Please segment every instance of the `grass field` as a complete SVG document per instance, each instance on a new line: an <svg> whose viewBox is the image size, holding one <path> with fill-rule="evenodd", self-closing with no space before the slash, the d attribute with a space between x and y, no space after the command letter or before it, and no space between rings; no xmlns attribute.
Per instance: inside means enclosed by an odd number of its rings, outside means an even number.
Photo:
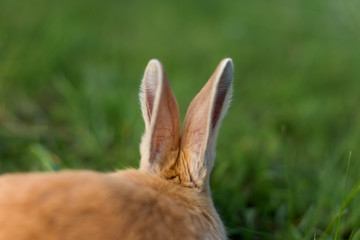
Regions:
<svg viewBox="0 0 360 240"><path fill-rule="evenodd" d="M234 92L233 102L219 135L217 160L212 176L213 198L232 239L360 239L360 82L360 3L354 0L226 1L129 1L97 0L57 1L35 0L28 1L0 0L0 173L20 171L50 171L69 168L80 169L94 169L105 172L124 167L137 167L139 160L138 144L144 128L138 102L138 89L145 66L150 58L158 58L163 62L180 107L182 118L191 100L210 76L222 58L232 57L235 65Z"/></svg>

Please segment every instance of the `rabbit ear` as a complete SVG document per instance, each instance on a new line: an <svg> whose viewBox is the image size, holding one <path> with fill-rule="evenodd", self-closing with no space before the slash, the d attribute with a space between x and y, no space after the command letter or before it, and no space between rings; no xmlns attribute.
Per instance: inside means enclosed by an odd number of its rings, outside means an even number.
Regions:
<svg viewBox="0 0 360 240"><path fill-rule="evenodd" d="M191 183L198 188L208 190L209 175L212 169L215 157L215 149L218 130L223 118L226 113L230 103L232 94L233 65L232 60L228 58L221 61L214 73L206 84L190 104L185 119L182 132L180 148L183 156L180 160L184 162L180 166L182 172L187 170L189 176L185 177L194 183ZM182 168L187 168L186 170Z"/></svg>
<svg viewBox="0 0 360 240"><path fill-rule="evenodd" d="M142 113L145 124L145 130L140 147L141 157L140 169L157 173L167 166L172 165L176 158L170 157L168 156L172 154L177 156L178 152L179 144L180 124L178 104L172 91L161 62L157 60L151 60L148 64L146 68L141 87L140 98Z"/></svg>

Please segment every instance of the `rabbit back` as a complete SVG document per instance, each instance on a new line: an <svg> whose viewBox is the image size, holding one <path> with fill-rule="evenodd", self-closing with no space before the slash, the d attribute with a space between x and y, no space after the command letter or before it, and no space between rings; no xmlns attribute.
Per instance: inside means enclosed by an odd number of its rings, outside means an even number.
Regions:
<svg viewBox="0 0 360 240"><path fill-rule="evenodd" d="M105 174L89 171L68 171L50 174L28 174L10 175L2 177L0 181L0 240L11 239L81 239L203 239L211 231L221 231L221 229L216 229L218 217L209 215L211 204L192 190L184 188L153 175L134 170L128 170L110 174Z"/></svg>

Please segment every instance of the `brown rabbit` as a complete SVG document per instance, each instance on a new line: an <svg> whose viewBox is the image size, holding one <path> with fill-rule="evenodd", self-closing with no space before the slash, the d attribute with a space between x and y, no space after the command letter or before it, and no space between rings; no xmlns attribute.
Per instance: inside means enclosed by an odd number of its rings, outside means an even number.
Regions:
<svg viewBox="0 0 360 240"><path fill-rule="evenodd" d="M54 173L11 174L0 177L0 240L33 240L72 239L76 240L119 239L226 239L225 229L213 205L209 184L209 177L214 163L216 139L220 124L229 106L232 93L233 66L231 59L223 59L211 78L191 103L186 115L181 136L178 105L161 64L158 60L151 60L146 68L142 83L140 96L142 112L146 129L141 142L141 161L139 170L130 169L108 174L104 174L91 171L65 171Z"/></svg>

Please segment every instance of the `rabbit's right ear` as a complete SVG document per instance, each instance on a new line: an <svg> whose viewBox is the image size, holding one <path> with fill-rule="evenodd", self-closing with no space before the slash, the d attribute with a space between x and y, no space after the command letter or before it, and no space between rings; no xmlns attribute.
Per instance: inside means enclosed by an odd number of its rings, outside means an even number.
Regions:
<svg viewBox="0 0 360 240"><path fill-rule="evenodd" d="M145 130L140 147L141 157L140 170L149 171L158 174L173 165L176 160L179 148L180 123L179 110L178 105L167 78L161 62L157 60L151 60L148 64L146 68L141 87L140 98L142 113L145 124Z"/></svg>

